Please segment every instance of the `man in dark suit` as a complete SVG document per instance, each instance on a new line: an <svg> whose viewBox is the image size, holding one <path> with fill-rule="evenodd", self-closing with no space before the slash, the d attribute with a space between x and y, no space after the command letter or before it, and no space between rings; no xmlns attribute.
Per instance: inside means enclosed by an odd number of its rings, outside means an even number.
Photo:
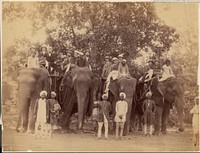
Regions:
<svg viewBox="0 0 200 153"><path fill-rule="evenodd" d="M50 74L54 74L53 73L55 69L55 65L56 57L54 53L53 54L53 50L52 47L49 47L48 53L46 55L46 59L48 63L48 70Z"/></svg>

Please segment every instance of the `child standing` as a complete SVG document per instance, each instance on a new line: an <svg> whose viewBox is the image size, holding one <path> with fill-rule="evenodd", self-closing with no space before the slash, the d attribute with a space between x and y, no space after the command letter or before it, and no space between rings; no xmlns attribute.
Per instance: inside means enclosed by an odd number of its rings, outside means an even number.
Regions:
<svg viewBox="0 0 200 153"><path fill-rule="evenodd" d="M116 140L118 140L119 131L119 127L121 129L120 134L120 139L123 140L122 136L123 136L124 125L126 120L126 115L128 111L128 103L125 101L126 95L125 93L120 93L120 99L121 100L117 101L116 106L116 113L115 117L116 127Z"/></svg>
<svg viewBox="0 0 200 153"><path fill-rule="evenodd" d="M143 103L142 108L144 115L144 135L147 136L147 125L151 126L150 127L150 129L149 136L153 135L152 134L153 126L154 115L156 110L155 102L151 99L152 94L151 92L147 92L146 97L148 98L146 99L145 99Z"/></svg>
<svg viewBox="0 0 200 153"><path fill-rule="evenodd" d="M47 93L46 91L41 91L40 94L40 98L36 102L34 109L34 116L36 119L35 132L35 136L37 137L41 136L41 134L43 135L46 131L47 125L47 121L49 117L48 108L47 99L46 101Z"/></svg>
<svg viewBox="0 0 200 153"><path fill-rule="evenodd" d="M94 105L94 107L97 107L99 109L97 121L98 123L98 130L97 139L100 139L101 137L101 135L103 124L105 128L105 139L108 140L108 129L109 117L109 113L111 110L111 106L110 102L107 101L107 97L108 98L106 94L102 95L102 101L101 101Z"/></svg>
<svg viewBox="0 0 200 153"><path fill-rule="evenodd" d="M53 128L55 126L57 126L58 122L59 112L61 109L61 108L58 102L55 98L56 96L56 94L53 90L51 93L51 99L48 100L49 109L50 117L51 130L50 135L52 134Z"/></svg>
<svg viewBox="0 0 200 153"><path fill-rule="evenodd" d="M194 146L198 146L199 140L199 99L197 96L195 99L195 106L191 109L190 113L193 114L192 124L193 128L193 136Z"/></svg>

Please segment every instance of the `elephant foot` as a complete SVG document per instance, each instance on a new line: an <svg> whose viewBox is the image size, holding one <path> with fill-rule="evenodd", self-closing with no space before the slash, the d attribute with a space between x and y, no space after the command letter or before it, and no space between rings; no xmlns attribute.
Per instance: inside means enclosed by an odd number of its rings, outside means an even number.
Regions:
<svg viewBox="0 0 200 153"><path fill-rule="evenodd" d="M160 132L162 132L162 135L166 135L168 133L166 132L168 131L164 130Z"/></svg>
<svg viewBox="0 0 200 153"><path fill-rule="evenodd" d="M83 131L81 130L77 130L76 134L83 134Z"/></svg>
<svg viewBox="0 0 200 153"><path fill-rule="evenodd" d="M161 133L158 131L154 131L152 135L155 135L157 136Z"/></svg>
<svg viewBox="0 0 200 153"><path fill-rule="evenodd" d="M128 132L126 130L123 134L123 136L127 136L128 134Z"/></svg>
<svg viewBox="0 0 200 153"><path fill-rule="evenodd" d="M26 129L22 129L21 128L20 133L26 133L27 130Z"/></svg>
<svg viewBox="0 0 200 153"><path fill-rule="evenodd" d="M33 130L29 130L28 129L27 134L34 134L34 131Z"/></svg>
<svg viewBox="0 0 200 153"><path fill-rule="evenodd" d="M16 131L18 133L21 131L17 128Z"/></svg>
<svg viewBox="0 0 200 153"><path fill-rule="evenodd" d="M183 132L184 131L184 127L180 127L178 130L179 132Z"/></svg>
<svg viewBox="0 0 200 153"><path fill-rule="evenodd" d="M139 131L142 131L143 129L141 127L137 130Z"/></svg>

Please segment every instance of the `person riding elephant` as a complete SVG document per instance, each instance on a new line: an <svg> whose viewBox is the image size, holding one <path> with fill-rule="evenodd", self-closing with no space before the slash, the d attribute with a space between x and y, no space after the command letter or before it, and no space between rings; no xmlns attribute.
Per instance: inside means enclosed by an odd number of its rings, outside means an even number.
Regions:
<svg viewBox="0 0 200 153"><path fill-rule="evenodd" d="M150 88L152 92L152 100L154 100L156 105L156 109L155 116L156 122L155 127L154 134L159 134L161 129L161 133L166 134L166 127L167 123L170 113L170 108L172 108L172 104L174 103L177 109L177 113L180 124L179 132L180 130L180 132L184 131L183 120L183 116L184 96L184 86L183 81L175 77L168 78L167 80L160 82L159 81L158 75L152 79L151 87Z"/></svg>
<svg viewBox="0 0 200 153"><path fill-rule="evenodd" d="M119 77L118 75L119 78L125 76L129 76L130 74L129 75L129 70L128 66L126 62L126 59L122 59L121 63L119 63L118 69Z"/></svg>
<svg viewBox="0 0 200 153"><path fill-rule="evenodd" d="M105 92L108 96L109 87L110 83L112 80L116 80L118 77L119 73L118 72L118 68L119 62L117 58L115 57L113 57L112 60L112 64L108 73L109 73L109 74L106 80L106 85L104 93Z"/></svg>
<svg viewBox="0 0 200 153"><path fill-rule="evenodd" d="M78 130L80 131L82 130L84 118L87 112L90 116L92 113L93 102L97 100L96 99L97 91L100 85L100 78L91 72L88 67L75 67L75 68L71 70L69 74L66 74L63 78L60 85L60 92L64 93L63 97L61 101L62 104L64 109L64 113L62 123L62 128L64 129L68 129L69 127L70 116L73 113L74 107L77 101L78 108L79 109L74 111L78 112ZM64 87L66 87L66 90L63 90ZM70 95L71 96L66 96L66 95Z"/></svg>
<svg viewBox="0 0 200 153"><path fill-rule="evenodd" d="M128 77L122 77L116 80L110 82L109 89L110 90L109 99L113 99L111 100L112 106L112 115L115 116L115 108L116 102L120 99L119 94L122 92L126 94L126 96L125 100L128 104L128 111L126 115L126 121L124 129L124 135L127 135L129 132L129 126L131 118L131 113L134 109L131 108L135 107L135 104L133 104L133 100L136 88L136 79L130 76ZM112 94L114 98L110 98L112 97Z"/></svg>
<svg viewBox="0 0 200 153"><path fill-rule="evenodd" d="M34 106L36 101L40 96L39 94L42 90L46 90L48 93L50 90L50 85L49 74L47 70L44 67L36 69L37 68L21 68L17 71L18 93L18 121L16 129L17 132L21 131L19 129L22 122L22 132L26 132L28 128L28 124L29 126L29 130L32 134L34 132L35 126L35 119L33 113ZM31 113L30 117L30 121L29 118L29 108Z"/></svg>

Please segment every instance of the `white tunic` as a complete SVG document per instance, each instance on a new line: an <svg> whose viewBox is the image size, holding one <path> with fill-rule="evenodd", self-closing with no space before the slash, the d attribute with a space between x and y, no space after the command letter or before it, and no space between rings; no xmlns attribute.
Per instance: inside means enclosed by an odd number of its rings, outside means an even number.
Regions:
<svg viewBox="0 0 200 153"><path fill-rule="evenodd" d="M44 123L46 123L46 110L47 112L46 107L46 99L39 99L38 103L37 118L37 122Z"/></svg>
<svg viewBox="0 0 200 153"><path fill-rule="evenodd" d="M38 57L35 57L29 56L28 59L27 67L32 68L39 68L39 61Z"/></svg>
<svg viewBox="0 0 200 153"><path fill-rule="evenodd" d="M121 100L117 102L116 105L116 111L115 122L125 122L126 120L126 114L128 111L128 105L126 101L123 101ZM122 119L119 118L119 116L122 116Z"/></svg>
<svg viewBox="0 0 200 153"><path fill-rule="evenodd" d="M170 66L164 65L163 66L163 71L162 78L158 81L163 81L170 77L173 77L174 75L172 70Z"/></svg>

